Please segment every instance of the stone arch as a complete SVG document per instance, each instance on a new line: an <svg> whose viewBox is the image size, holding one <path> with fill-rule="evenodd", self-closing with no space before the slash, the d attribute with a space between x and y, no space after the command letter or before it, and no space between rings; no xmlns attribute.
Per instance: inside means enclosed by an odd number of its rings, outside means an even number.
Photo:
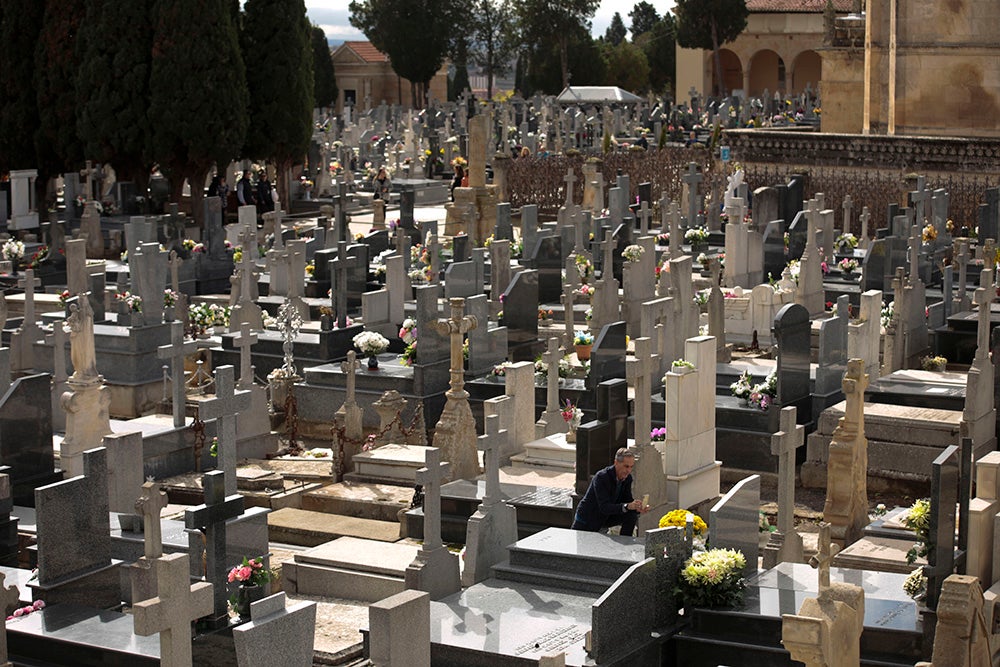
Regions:
<svg viewBox="0 0 1000 667"><path fill-rule="evenodd" d="M719 52L724 85L727 92L731 94L734 90L742 89L744 84L743 65L739 56L733 50L722 48ZM711 80L716 84L716 79L715 64L709 51L709 66L712 72Z"/></svg>
<svg viewBox="0 0 1000 667"><path fill-rule="evenodd" d="M817 91L822 75L822 63L821 58L817 52L812 50L807 50L798 54L793 61L790 92L793 95L802 93L808 84L813 92Z"/></svg>
<svg viewBox="0 0 1000 667"><path fill-rule="evenodd" d="M747 94L754 96L760 96L766 88L773 93L775 90L787 91L784 61L778 53L769 49L765 49L756 52L750 60L749 65L748 87Z"/></svg>

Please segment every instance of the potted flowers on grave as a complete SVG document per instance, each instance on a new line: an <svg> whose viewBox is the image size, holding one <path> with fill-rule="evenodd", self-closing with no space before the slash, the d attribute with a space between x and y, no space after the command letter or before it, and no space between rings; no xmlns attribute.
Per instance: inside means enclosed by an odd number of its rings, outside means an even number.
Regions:
<svg viewBox="0 0 1000 667"><path fill-rule="evenodd" d="M752 389L748 401L749 407L755 407L765 412L773 402L777 394L777 377L775 371L771 371L762 383L755 385Z"/></svg>
<svg viewBox="0 0 1000 667"><path fill-rule="evenodd" d="M695 370L694 364L680 357L679 359L673 360L671 364L671 372L681 375L685 375Z"/></svg>
<svg viewBox="0 0 1000 667"><path fill-rule="evenodd" d="M907 595L916 601L921 601L926 595L927 584L928 580L924 573L924 567L918 567L912 571L903 584L903 590Z"/></svg>
<svg viewBox="0 0 1000 667"><path fill-rule="evenodd" d="M650 432L650 438L651 442L666 442L666 437L667 431L665 427L660 427L658 428L653 428Z"/></svg>
<svg viewBox="0 0 1000 667"><path fill-rule="evenodd" d="M857 237L853 234L848 232L840 235L835 239L835 247L838 252L843 253L850 253L857 248L859 241Z"/></svg>
<svg viewBox="0 0 1000 667"><path fill-rule="evenodd" d="M364 331L354 336L352 340L354 347L364 356L368 356L368 370L378 370L378 360L377 355L385 351L389 345L389 341L379 333L371 331Z"/></svg>
<svg viewBox="0 0 1000 667"><path fill-rule="evenodd" d="M704 536L707 532L707 525L702 518L695 514L684 509L675 509L662 516L658 524L658 528L675 527L685 527L689 518L692 520L694 536Z"/></svg>
<svg viewBox="0 0 1000 667"><path fill-rule="evenodd" d="M634 244L626 247L622 252L622 256L625 261L629 263L635 263L640 261L644 252L644 248L640 245Z"/></svg>
<svg viewBox="0 0 1000 667"><path fill-rule="evenodd" d="M747 405L752 390L754 385L748 370L744 370L735 382L731 383L730 388L731 394L735 397L739 399L741 405Z"/></svg>
<svg viewBox="0 0 1000 667"><path fill-rule="evenodd" d="M707 246L707 242L709 237L709 232L707 228L703 226L698 226L687 229L684 236L685 241L689 243L693 252L702 249Z"/></svg>
<svg viewBox="0 0 1000 667"><path fill-rule="evenodd" d="M838 266L844 275L846 277L851 275L858 267L858 263L855 259L849 258L845 258L838 261Z"/></svg>
<svg viewBox="0 0 1000 667"><path fill-rule="evenodd" d="M576 331L574 338L574 344L576 353L578 360L583 361L590 359L594 338L592 334L586 331Z"/></svg>
<svg viewBox="0 0 1000 667"><path fill-rule="evenodd" d="M2 254L4 259L11 262L11 275L16 275L20 261L23 257L25 251L23 242L15 238L11 238L4 242L2 249Z"/></svg>
<svg viewBox="0 0 1000 667"><path fill-rule="evenodd" d="M576 431L580 424L583 414L582 410L573 405L569 399L566 399L563 407L560 412L562 417L566 423L568 428L566 439L566 443L576 443Z"/></svg>
<svg viewBox="0 0 1000 667"><path fill-rule="evenodd" d="M919 558L927 557L931 549L930 538L930 499L919 499L904 513L900 517L900 522L907 528L915 533L919 541L906 554L907 563L912 564Z"/></svg>
<svg viewBox="0 0 1000 667"><path fill-rule="evenodd" d="M575 265L579 274L582 283L586 284L592 273L593 269L592 263L585 254L581 253L575 256Z"/></svg>
<svg viewBox="0 0 1000 667"><path fill-rule="evenodd" d="M763 549L769 541L770 534L777 531L777 527L771 525L767 515L761 510L759 513L758 532L759 536L759 548Z"/></svg>
<svg viewBox="0 0 1000 667"><path fill-rule="evenodd" d="M228 574L228 582L236 585L235 590L230 600L242 620L250 620L250 606L252 602L262 599L265 593L264 585L274 577L274 571L265 566L262 557L250 558L244 557L241 563L230 570Z"/></svg>
<svg viewBox="0 0 1000 667"><path fill-rule="evenodd" d="M933 224L928 223L924 227L922 231L922 240L924 244L928 244L932 242L937 238L938 234L937 230Z"/></svg>
<svg viewBox="0 0 1000 667"><path fill-rule="evenodd" d="M703 552L694 553L685 563L678 581L677 591L680 595L683 606L687 609L695 607L711 608L724 607L735 607L742 604L746 581L743 576L743 571L746 566L746 559L740 551L729 549L710 549Z"/></svg>
<svg viewBox="0 0 1000 667"><path fill-rule="evenodd" d="M946 370L947 360L944 356L937 356L931 355L921 358L921 366L923 370L933 372L943 372Z"/></svg>

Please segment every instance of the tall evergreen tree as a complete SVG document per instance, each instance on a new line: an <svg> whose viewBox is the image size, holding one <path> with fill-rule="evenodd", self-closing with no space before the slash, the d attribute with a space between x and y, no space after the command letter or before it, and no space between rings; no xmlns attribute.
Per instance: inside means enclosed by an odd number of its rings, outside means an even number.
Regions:
<svg viewBox="0 0 1000 667"><path fill-rule="evenodd" d="M449 80L449 101L455 101L465 89L471 89L471 85L468 70L468 45L464 35L460 35L453 49L452 61L455 68L455 73L453 78Z"/></svg>
<svg viewBox="0 0 1000 667"><path fill-rule="evenodd" d="M470 59L482 68L487 77L487 97L491 99L493 95L493 78L509 71L518 38L513 5L511 0L475 0L469 5L472 42L470 46Z"/></svg>
<svg viewBox="0 0 1000 667"><path fill-rule="evenodd" d="M84 158L110 163L122 179L136 182L144 192L149 172L149 136L151 130L147 113L150 101L149 79L152 54L152 32L149 19L152 0L131 0L121 3L105 0L92 0L87 3L86 17L80 31L79 65L76 86L78 105L76 111L76 129L83 144Z"/></svg>
<svg viewBox="0 0 1000 667"><path fill-rule="evenodd" d="M632 92L639 92L647 88L649 80L650 68L645 54L641 48L630 42L624 40L615 47L606 42L603 44L604 50L604 58L607 65L604 81L605 85L619 86Z"/></svg>
<svg viewBox="0 0 1000 667"><path fill-rule="evenodd" d="M625 40L627 33L622 17L619 12L615 12L604 36L604 40L612 46L617 46Z"/></svg>
<svg viewBox="0 0 1000 667"><path fill-rule="evenodd" d="M708 50L712 51L716 74L714 92L725 94L723 77L719 52L720 46L735 39L746 27L749 13L744 0L677 0L675 11L677 26L676 40L682 47Z"/></svg>
<svg viewBox="0 0 1000 667"><path fill-rule="evenodd" d="M606 61L597 41L592 38L588 29L581 24L571 28L567 38L568 66L573 75L573 85L602 85L605 79ZM542 43L531 51L525 95L530 95L537 91L547 94L558 94L562 89L562 69L559 56L560 46L552 40Z"/></svg>
<svg viewBox="0 0 1000 667"><path fill-rule="evenodd" d="M427 93L431 80L441 68L457 33L465 24L464 19L467 12L460 0L352 0L349 6L351 25L361 30L377 49L388 55L393 69L397 74L411 82L412 103L414 107L423 106L427 100Z"/></svg>
<svg viewBox="0 0 1000 667"><path fill-rule="evenodd" d="M38 105L34 75L34 59L35 47L41 28L44 9L44 4L36 0L4 0L0 5L0 170L25 169L37 167L38 163L34 139L39 126Z"/></svg>
<svg viewBox="0 0 1000 667"><path fill-rule="evenodd" d="M641 35L653 29L656 24L661 20L655 7L645 0L641 0L635 4L633 8L628 14L631 21L630 30L633 42Z"/></svg>
<svg viewBox="0 0 1000 667"><path fill-rule="evenodd" d="M570 40L579 33L578 29L583 27L589 32L590 22L601 0L522 0L518 6L519 18L526 43L534 49L546 50L545 46L554 41L558 49L562 87L567 87L570 83ZM582 84L578 77L573 83Z"/></svg>
<svg viewBox="0 0 1000 667"><path fill-rule="evenodd" d="M244 9L242 45L247 68L247 84L250 96L250 128L246 135L244 155L272 160L278 168L277 187L281 201L288 201L288 171L294 163L305 155L312 135L312 113L314 108L313 73L313 52L311 42L311 28L307 18L303 0L247 0Z"/></svg>
<svg viewBox="0 0 1000 667"><path fill-rule="evenodd" d="M668 13L653 25L652 29L640 34L635 42L645 53L649 67L649 84L650 90L660 93L673 84L676 64L675 35L676 29L673 15Z"/></svg>
<svg viewBox="0 0 1000 667"><path fill-rule="evenodd" d="M151 129L151 156L170 177L174 199L179 200L184 178L190 181L194 219L203 222L204 181L213 164L225 165L239 154L247 132L249 100L245 69L229 0L153 0L149 120Z"/></svg>
<svg viewBox="0 0 1000 667"><path fill-rule="evenodd" d="M77 55L76 49L78 33L85 14L84 0L44 0L43 29L35 46L35 79L40 125L35 137L40 179L46 179L68 169L78 169L83 158L83 149L76 130L75 116L77 104L76 95Z"/></svg>
<svg viewBox="0 0 1000 667"><path fill-rule="evenodd" d="M326 35L322 28L314 25L312 29L312 40L314 79L314 102L316 107L324 108L335 106L338 94L333 60Z"/></svg>

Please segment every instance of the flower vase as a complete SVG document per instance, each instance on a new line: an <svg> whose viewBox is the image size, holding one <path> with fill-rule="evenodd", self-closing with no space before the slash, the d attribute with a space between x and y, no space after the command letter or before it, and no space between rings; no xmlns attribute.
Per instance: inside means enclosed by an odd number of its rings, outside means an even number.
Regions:
<svg viewBox="0 0 1000 667"><path fill-rule="evenodd" d="M576 433L581 421L581 418L579 414L575 415L567 422L568 428L565 438L567 443L576 443Z"/></svg>
<svg viewBox="0 0 1000 667"><path fill-rule="evenodd" d="M163 322L170 322L174 321L175 317L175 306L165 306L163 312Z"/></svg>
<svg viewBox="0 0 1000 667"><path fill-rule="evenodd" d="M247 621L251 620L251 612L250 608L252 603L263 599L264 595L264 588L258 585L242 585L237 589L236 602L236 609L240 619L243 621Z"/></svg>
<svg viewBox="0 0 1000 667"><path fill-rule="evenodd" d="M377 355L373 354L367 358L367 366L369 371L375 371L379 370L379 364L378 360Z"/></svg>
<svg viewBox="0 0 1000 667"><path fill-rule="evenodd" d="M584 345L579 344L575 346L575 350L578 360L582 361L586 361L591 358L592 344L588 344Z"/></svg>

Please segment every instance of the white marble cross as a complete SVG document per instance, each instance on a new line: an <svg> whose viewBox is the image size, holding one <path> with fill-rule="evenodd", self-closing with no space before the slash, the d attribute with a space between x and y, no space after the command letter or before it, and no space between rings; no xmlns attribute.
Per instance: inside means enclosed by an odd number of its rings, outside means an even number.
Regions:
<svg viewBox="0 0 1000 667"><path fill-rule="evenodd" d="M179 321L172 321L171 326L171 340L170 344L157 347L157 354L159 359L169 359L171 363L172 405L173 424L175 428L182 428L186 422L184 413L186 392L184 361L186 356L198 351L197 341L184 341L184 325Z"/></svg>
<svg viewBox="0 0 1000 667"><path fill-rule="evenodd" d="M160 489L158 484L151 482L145 482L142 487L142 495L135 501L135 510L143 516L144 544L144 554L147 559L160 558L163 554L160 517L162 511L168 504L167 494Z"/></svg>
<svg viewBox="0 0 1000 667"><path fill-rule="evenodd" d="M233 344L240 349L240 377L236 387L241 390L248 389L253 385L253 370L251 350L252 346L258 342L258 337L256 333L251 331L251 327L249 322L242 322L240 326L240 331L235 334L233 340Z"/></svg>
<svg viewBox="0 0 1000 667"><path fill-rule="evenodd" d="M860 216L861 226L861 240L863 247L867 247L869 239L868 226L871 215L869 208L866 206L862 208L862 212Z"/></svg>
<svg viewBox="0 0 1000 667"><path fill-rule="evenodd" d="M782 408L780 414L779 431L771 436L771 453L779 457L778 462L778 530L787 537L794 529L795 450L804 444L804 426L797 425L797 408L792 406Z"/></svg>
<svg viewBox="0 0 1000 667"><path fill-rule="evenodd" d="M651 444L651 408L652 380L654 372L659 371L659 356L653 353L653 340L648 337L641 337L634 340L635 355L629 360L634 366L634 389L635 447L640 447Z"/></svg>
<svg viewBox="0 0 1000 667"><path fill-rule="evenodd" d="M147 636L160 633L160 664L164 667L187 667L192 665L191 621L211 613L213 609L212 584L205 582L190 584L189 557L187 553L176 553L163 556L157 562L157 584L158 596L150 600L138 602L132 608L135 634Z"/></svg>
<svg viewBox="0 0 1000 667"><path fill-rule="evenodd" d="M341 370L345 373L346 379L346 395L344 405L354 405L356 402L355 391L356 393L356 372L360 366L360 362L356 359L356 352L353 350L348 350L345 361L341 363Z"/></svg>
<svg viewBox="0 0 1000 667"><path fill-rule="evenodd" d="M205 420L218 419L217 431L219 440L218 455L220 466L225 476L225 492L227 496L237 493L236 465L237 461L237 438L236 423L237 415L250 409L251 405L251 396L249 391L234 391L234 368L228 364L217 368L215 372L215 381L216 387L215 398L200 402L200 417Z"/></svg>
<svg viewBox="0 0 1000 667"><path fill-rule="evenodd" d="M853 200L849 194L844 197L842 206L843 210L843 233L849 233L851 228L853 205Z"/></svg>
<svg viewBox="0 0 1000 667"><path fill-rule="evenodd" d="M573 190L576 179L576 177L571 167L567 169L567 173L563 179L566 184L566 192L565 207L569 208L573 206Z"/></svg>
<svg viewBox="0 0 1000 667"><path fill-rule="evenodd" d="M688 212L688 226L693 228L696 224L699 198L698 184L702 182L704 177L698 170L698 164L690 161L687 173L680 179L689 187Z"/></svg>
<svg viewBox="0 0 1000 667"><path fill-rule="evenodd" d="M562 357L559 347L558 337L549 337L547 351L541 356L547 365L547 393L546 412L558 412L560 408L559 403L559 385L558 366L559 362Z"/></svg>
<svg viewBox="0 0 1000 667"><path fill-rule="evenodd" d="M441 482L450 474L450 463L440 461L440 450L434 446L425 450L425 467L418 469L415 474L415 481L423 486L424 498L424 540L423 549L428 552L443 547L441 532Z"/></svg>
<svg viewBox="0 0 1000 667"><path fill-rule="evenodd" d="M501 497L499 473L499 451L506 436L505 430L500 429L500 416L493 414L484 417L484 435L477 437L477 448L484 453L484 464L486 488L481 507L489 507L501 501Z"/></svg>
<svg viewBox="0 0 1000 667"><path fill-rule="evenodd" d="M649 209L648 202L644 201L641 202L639 214L640 220L640 233L644 236L649 233L650 221L653 212Z"/></svg>
<svg viewBox="0 0 1000 667"><path fill-rule="evenodd" d="M24 275L18 280L18 287L24 288L24 303L23 326L27 331L27 327L33 326L36 321L35 314L34 301L35 287L41 286L41 280L34 277L34 270L29 268L24 271Z"/></svg>

